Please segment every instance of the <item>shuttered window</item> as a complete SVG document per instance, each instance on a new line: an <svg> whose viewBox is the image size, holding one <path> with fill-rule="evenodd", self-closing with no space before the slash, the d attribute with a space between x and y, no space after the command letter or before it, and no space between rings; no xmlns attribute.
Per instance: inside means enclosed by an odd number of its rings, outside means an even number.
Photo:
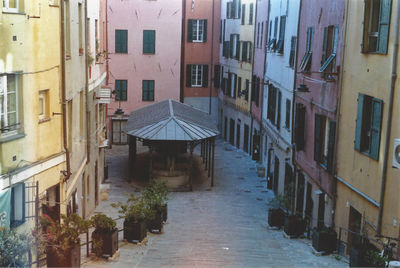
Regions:
<svg viewBox="0 0 400 268"><path fill-rule="evenodd" d="M362 52L366 53L371 52L382 54L387 54L387 50L389 35L389 29L390 21L392 0L364 0L364 23L362 48Z"/></svg>
<svg viewBox="0 0 400 268"><path fill-rule="evenodd" d="M242 25L246 24L245 23L246 6L244 3L242 6L241 22Z"/></svg>
<svg viewBox="0 0 400 268"><path fill-rule="evenodd" d="M127 99L127 80L115 80L115 89L116 93L115 98L116 101L126 101Z"/></svg>
<svg viewBox="0 0 400 268"><path fill-rule="evenodd" d="M333 154L334 152L335 140L336 122L330 119L323 115L315 114L314 135L314 160L322 165L326 169L331 173L333 169Z"/></svg>
<svg viewBox="0 0 400 268"><path fill-rule="evenodd" d="M155 31L153 30L144 30L143 33L143 53L146 54L154 54L155 52Z"/></svg>
<svg viewBox="0 0 400 268"><path fill-rule="evenodd" d="M284 50L284 44L285 32L286 20L286 16L281 16L280 19L279 34L279 38L278 42L276 46L276 52L283 54Z"/></svg>
<svg viewBox="0 0 400 268"><path fill-rule="evenodd" d="M115 53L128 53L127 44L128 46L128 31L126 30L115 30Z"/></svg>
<svg viewBox="0 0 400 268"><path fill-rule="evenodd" d="M208 87L208 65L193 65L189 64L187 65L186 66L186 86L189 87Z"/></svg>
<svg viewBox="0 0 400 268"><path fill-rule="evenodd" d="M253 23L254 9L254 5L252 2L249 7L249 25L252 25Z"/></svg>
<svg viewBox="0 0 400 268"><path fill-rule="evenodd" d="M368 155L375 160L379 160L379 150L380 144L381 126L383 106L383 101L379 99L366 95L360 93L358 97L355 140L355 149Z"/></svg>
<svg viewBox="0 0 400 268"><path fill-rule="evenodd" d="M25 221L25 183L19 183L11 188L11 209L10 222L12 227L16 227L24 223Z"/></svg>
<svg viewBox="0 0 400 268"><path fill-rule="evenodd" d="M280 129L281 115L281 108L282 94L278 88L274 87L271 83L268 88L268 106L267 117L271 123L277 127L277 129Z"/></svg>
<svg viewBox="0 0 400 268"><path fill-rule="evenodd" d="M143 80L142 83L142 101L154 101L154 80Z"/></svg>
<svg viewBox="0 0 400 268"><path fill-rule="evenodd" d="M296 104L295 123L295 137L296 151L300 151L304 150L305 144L306 115L306 107L302 104L298 103Z"/></svg>
<svg viewBox="0 0 400 268"><path fill-rule="evenodd" d="M296 36L292 36L291 39L291 46L289 58L289 66L293 68L295 63L296 52L296 48L297 38Z"/></svg>
<svg viewBox="0 0 400 268"><path fill-rule="evenodd" d="M309 27L307 30L306 49L305 53L299 66L302 71L310 71L311 67L312 59L312 49L313 45L314 29L313 27Z"/></svg>
<svg viewBox="0 0 400 268"><path fill-rule="evenodd" d="M207 20L199 19L194 20L189 18L188 23L188 42L206 42L207 40Z"/></svg>
<svg viewBox="0 0 400 268"><path fill-rule="evenodd" d="M335 70L335 59L337 51L338 33L338 27L336 26L329 26L324 28L324 34L323 45L321 62L321 66L319 70L319 72L334 72Z"/></svg>
<svg viewBox="0 0 400 268"><path fill-rule="evenodd" d="M291 101L288 99L286 99L286 106L285 123L285 128L288 130L290 130L290 125L291 109Z"/></svg>

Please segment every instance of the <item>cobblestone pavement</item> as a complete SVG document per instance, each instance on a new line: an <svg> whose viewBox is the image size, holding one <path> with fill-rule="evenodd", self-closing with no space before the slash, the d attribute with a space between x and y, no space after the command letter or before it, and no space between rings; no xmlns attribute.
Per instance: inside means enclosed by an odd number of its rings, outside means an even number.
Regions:
<svg viewBox="0 0 400 268"><path fill-rule="evenodd" d="M112 260L88 260L83 266L90 267L193 267L199 266L206 267L300 267L348 267L347 263L332 256L316 256L312 254L311 241L306 239L288 239L284 237L282 230L272 230L268 228L267 219L268 200L273 196L273 192L265 190L265 179L257 177L256 164L247 154L218 139L216 146L215 157L215 185L212 189L198 190L191 192L182 192L170 193L168 207L168 223L164 225L164 231L160 234L148 234L147 241L139 245L122 242L122 233L120 233L120 256ZM114 146L107 156L107 161L109 165L109 181L111 185L109 201L103 201L95 211L100 212L105 212L114 218L118 216L116 211L108 205L111 203L125 200L124 193L132 190L132 186L125 181L123 171L127 162L127 148ZM122 221L118 221L118 226L122 228Z"/></svg>

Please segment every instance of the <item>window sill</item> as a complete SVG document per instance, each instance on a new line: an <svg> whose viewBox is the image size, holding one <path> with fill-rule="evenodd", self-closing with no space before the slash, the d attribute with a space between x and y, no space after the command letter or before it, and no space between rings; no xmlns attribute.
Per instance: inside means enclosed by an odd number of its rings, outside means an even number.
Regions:
<svg viewBox="0 0 400 268"><path fill-rule="evenodd" d="M115 52L115 54L128 54L128 52Z"/></svg>
<svg viewBox="0 0 400 268"><path fill-rule="evenodd" d="M142 102L154 102L154 100L142 100Z"/></svg>
<svg viewBox="0 0 400 268"><path fill-rule="evenodd" d="M203 40L192 40L192 43L207 43Z"/></svg>
<svg viewBox="0 0 400 268"><path fill-rule="evenodd" d="M9 142L12 141L19 139L24 138L26 135L22 133L23 134L17 134L1 138L0 136L0 144L3 143Z"/></svg>
<svg viewBox="0 0 400 268"><path fill-rule="evenodd" d="M50 7L57 7L58 9L59 5L57 4L49 4Z"/></svg>
<svg viewBox="0 0 400 268"><path fill-rule="evenodd" d="M2 13L5 14L21 15L24 15L25 17L26 13L24 12L17 11L5 10L3 9Z"/></svg>
<svg viewBox="0 0 400 268"><path fill-rule="evenodd" d="M151 52L147 53L143 52L143 55L155 55L155 51L154 53L149 53Z"/></svg>
<svg viewBox="0 0 400 268"><path fill-rule="evenodd" d="M191 85L192 88L201 88L204 86L200 85Z"/></svg>
<svg viewBox="0 0 400 268"><path fill-rule="evenodd" d="M37 123L41 124L47 122L51 120L51 118L47 117L45 118L39 119L39 122Z"/></svg>

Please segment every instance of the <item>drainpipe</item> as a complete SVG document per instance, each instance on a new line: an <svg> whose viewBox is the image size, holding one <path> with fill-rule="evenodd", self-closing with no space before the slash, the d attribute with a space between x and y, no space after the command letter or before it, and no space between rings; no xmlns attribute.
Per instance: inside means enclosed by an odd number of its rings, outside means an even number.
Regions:
<svg viewBox="0 0 400 268"><path fill-rule="evenodd" d="M106 33L105 36L106 56L106 84L108 87L109 83L109 59L108 52L109 54L108 45L108 0L105 0L105 19L106 23L105 28ZM106 136L108 139L108 132L107 134L108 129L107 125L108 111L108 104L105 104L105 110Z"/></svg>
<svg viewBox="0 0 400 268"><path fill-rule="evenodd" d="M181 63L180 78L181 76L180 83L180 102L183 103L184 101L184 89L185 83L184 79L185 65L185 46L186 42L185 37L185 31L186 11L186 1L188 0L182 0L182 20L181 47Z"/></svg>
<svg viewBox="0 0 400 268"><path fill-rule="evenodd" d="M87 5L88 1L86 0L85 0L84 5L85 3L85 56L86 54L85 61L85 93L86 101L85 99L86 119L86 149L87 159L86 163L88 164L90 161L90 116L89 105L89 101L88 82L89 84L88 71L89 66L88 63L88 56L89 51L88 50L88 46L89 42L88 41L90 37L88 35L88 27L91 27L88 23L88 12Z"/></svg>
<svg viewBox="0 0 400 268"><path fill-rule="evenodd" d="M382 233L382 222L384 206L385 188L386 188L387 172L389 152L390 139L392 126L393 102L393 98L395 89L395 84L397 77L397 57L399 42L399 37L400 3L397 3L396 16L395 32L393 53L392 62L392 68L391 81L389 101L387 121L387 128L385 140L385 145L383 165L381 185L380 198L380 202L378 218L377 230L377 234L379 237Z"/></svg>
<svg viewBox="0 0 400 268"><path fill-rule="evenodd" d="M337 165L336 160L337 158L338 144L340 121L340 113L342 90L343 79L344 67L345 51L347 39L348 11L349 1L346 1L345 14L345 18L343 30L343 37L341 49L341 66L339 76L338 87L337 85L338 93L338 97L336 111L336 126L335 137L336 137L333 160L334 166L332 171L333 181L333 194L332 192L333 200L332 226L332 228L335 228L336 201L337 199L337 187L338 181L336 176L337 172Z"/></svg>
<svg viewBox="0 0 400 268"><path fill-rule="evenodd" d="M303 0L300 0L299 5L297 29L296 38L296 49L294 67L294 73L293 90L291 108L291 119L292 117L291 124L291 136L292 158L292 165L294 170L293 175L294 175L294 179L296 182L297 174L297 169L295 161L295 154L296 150L295 145L295 135L294 131L295 127L295 109L296 91L297 73L297 69L298 57L297 53L298 51L300 24L301 16L302 4ZM295 197L296 197L296 193L294 191L293 196L294 194L293 198L294 202L296 202ZM294 204L293 207L294 209Z"/></svg>
<svg viewBox="0 0 400 268"><path fill-rule="evenodd" d="M213 75L213 71L214 63L213 58L214 40L214 16L215 8L214 3L215 5L215 0L212 0L212 29L211 44L211 48L210 69L210 76L208 77L212 77ZM209 102L209 112L210 116L212 112L212 102L211 104L212 99L212 95L213 83L215 79L215 76L214 79L210 79L210 83Z"/></svg>
<svg viewBox="0 0 400 268"><path fill-rule="evenodd" d="M67 123L66 92L66 83L65 60L65 32L64 28L65 20L65 15L64 4L63 1L60 5L60 16L61 24L60 22L61 48L61 53L60 57L61 65L61 84L62 106L62 110L63 140L63 145L66 156L66 174L64 174L64 182L68 180L71 174L70 169L70 155L68 147L67 138Z"/></svg>
<svg viewBox="0 0 400 268"><path fill-rule="evenodd" d="M255 12L253 38L253 45L254 43L253 50L252 70L251 75L251 84L253 88L254 65L255 56L256 40L256 36L257 28L256 30L257 22L257 10L258 8L257 1L255 1ZM250 139L250 154L252 157L253 160L253 153L254 155L253 148L254 144L253 129L253 123L254 119L252 113L252 101L251 96L254 94L253 89L255 88L251 89L250 100L250 114L251 120ZM256 86L254 83L254 87Z"/></svg>

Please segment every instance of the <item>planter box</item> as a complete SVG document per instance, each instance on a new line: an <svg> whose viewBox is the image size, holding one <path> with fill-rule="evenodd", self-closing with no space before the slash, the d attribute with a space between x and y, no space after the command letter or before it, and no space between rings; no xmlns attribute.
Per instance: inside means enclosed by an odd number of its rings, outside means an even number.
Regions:
<svg viewBox="0 0 400 268"><path fill-rule="evenodd" d="M154 232L152 231L156 230L159 232L161 232L162 231L163 223L162 211L157 211L153 220L151 220L147 221L147 228L150 232Z"/></svg>
<svg viewBox="0 0 400 268"><path fill-rule="evenodd" d="M142 221L138 223L133 223L124 221L123 224L124 233L123 234L123 238L127 240L129 242L141 242L147 235L146 225L145 221Z"/></svg>
<svg viewBox="0 0 400 268"><path fill-rule="evenodd" d="M297 216L286 216L284 220L284 231L287 235L292 236L298 236L302 234L304 234L305 228L305 221L301 218Z"/></svg>
<svg viewBox="0 0 400 268"><path fill-rule="evenodd" d="M102 248L102 255L104 255L113 256L114 254L118 249L118 230L113 230L115 231L104 233L95 231L92 234L92 241L98 240L102 240L103 241ZM94 243L92 243L92 252L94 252Z"/></svg>
<svg viewBox="0 0 400 268"><path fill-rule="evenodd" d="M162 208L162 218L163 222L166 222L168 218L168 208L166 203Z"/></svg>
<svg viewBox="0 0 400 268"><path fill-rule="evenodd" d="M349 262L349 267L360 267L364 266L363 263L362 259L362 255L363 255L361 250L352 246L350 247Z"/></svg>
<svg viewBox="0 0 400 268"><path fill-rule="evenodd" d="M314 249L319 252L323 251L329 253L333 252L336 248L336 233L334 232L330 232L328 233L324 232L322 233L318 231L313 232L312 240L312 244Z"/></svg>
<svg viewBox="0 0 400 268"><path fill-rule="evenodd" d="M81 249L79 244L77 244L77 245L70 249L66 250L61 250L57 248L49 246L46 248L47 260L47 267L80 267L81 255Z"/></svg>
<svg viewBox="0 0 400 268"><path fill-rule="evenodd" d="M268 212L268 224L272 227L280 227L284 225L284 217L285 219L284 212L280 209L269 209Z"/></svg>

